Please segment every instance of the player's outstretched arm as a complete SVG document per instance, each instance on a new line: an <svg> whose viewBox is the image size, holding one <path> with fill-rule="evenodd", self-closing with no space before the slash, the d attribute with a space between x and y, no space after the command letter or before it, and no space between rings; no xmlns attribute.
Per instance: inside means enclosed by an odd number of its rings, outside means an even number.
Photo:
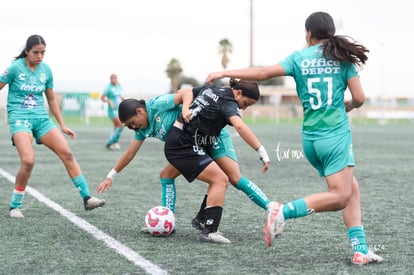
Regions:
<svg viewBox="0 0 414 275"><path fill-rule="evenodd" d="M263 165L261 171L265 172L269 169L270 165L270 160L266 151L264 147L256 136L253 132L242 120L239 116L232 116L231 118L230 116L230 121L238 133L243 139L246 143L250 145L254 150L258 152L260 160L262 161Z"/></svg>
<svg viewBox="0 0 414 275"><path fill-rule="evenodd" d="M113 178L125 168L137 154L144 141L143 140L139 140L133 139L130 144L121 156L115 165L107 175L105 179L100 183L98 185L96 189L96 194L100 194L104 191L109 191L110 188L113 182Z"/></svg>

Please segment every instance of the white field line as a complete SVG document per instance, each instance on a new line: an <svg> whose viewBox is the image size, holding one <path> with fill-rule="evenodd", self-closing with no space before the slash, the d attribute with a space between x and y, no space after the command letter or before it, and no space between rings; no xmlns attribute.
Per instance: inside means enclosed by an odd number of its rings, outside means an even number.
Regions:
<svg viewBox="0 0 414 275"><path fill-rule="evenodd" d="M145 270L147 273L156 275L161 274L167 274L169 273L165 270L147 260L130 248L124 245L86 221L72 213L53 201L49 199L35 189L28 186L26 188L26 192L50 208L54 210L69 220L78 227L90 234L96 239L104 242L107 246L126 258L137 266ZM13 183L15 182L15 177L11 175L0 167L0 175L8 180Z"/></svg>

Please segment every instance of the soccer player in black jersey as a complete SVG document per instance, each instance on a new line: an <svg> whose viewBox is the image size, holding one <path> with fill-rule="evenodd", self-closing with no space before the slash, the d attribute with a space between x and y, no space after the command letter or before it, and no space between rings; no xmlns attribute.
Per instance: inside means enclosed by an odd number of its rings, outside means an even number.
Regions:
<svg viewBox="0 0 414 275"><path fill-rule="evenodd" d="M231 243L218 230L222 214L226 189L228 185L228 177L213 160L209 154L209 146L217 141L221 130L227 125L233 126L246 143L258 152L263 165L262 171L266 171L269 167L270 160L265 149L256 136L243 121L240 116L239 109L243 110L257 102L260 95L256 82L230 79L230 87L206 86L184 89L180 92L192 93L194 98L191 103L188 97L183 97L182 113L177 119L170 131L166 140L164 149L167 160L190 182L196 179L209 183L205 212L204 227L197 239L202 242Z"/></svg>

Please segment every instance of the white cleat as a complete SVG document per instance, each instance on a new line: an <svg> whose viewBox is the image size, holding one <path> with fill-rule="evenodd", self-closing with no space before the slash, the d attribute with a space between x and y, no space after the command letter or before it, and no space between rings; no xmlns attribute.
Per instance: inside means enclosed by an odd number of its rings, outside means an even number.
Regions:
<svg viewBox="0 0 414 275"><path fill-rule="evenodd" d="M9 210L9 217L12 218L16 219L20 219L24 218L24 216L21 211L20 208L14 208Z"/></svg>
<svg viewBox="0 0 414 275"><path fill-rule="evenodd" d="M227 244L231 243L231 241L224 237L222 233L218 231L217 232L213 232L207 233L201 232L198 236L198 240L201 242L220 243Z"/></svg>
<svg viewBox="0 0 414 275"><path fill-rule="evenodd" d="M373 251L369 250L367 254L364 255L364 254L358 252L354 253L354 255L352 261L353 264L362 265L364 265L372 263L378 263L383 262L383 258L380 256L374 253Z"/></svg>
<svg viewBox="0 0 414 275"><path fill-rule="evenodd" d="M266 246L270 247L271 246L274 239L276 237L281 234L282 234L285 224L285 220L283 214L283 206L281 203L277 202L270 202L267 208L266 215L267 216L264 228L263 230L264 234L264 238L266 245Z"/></svg>
<svg viewBox="0 0 414 275"><path fill-rule="evenodd" d="M112 144L113 149L116 150L120 150L121 149L121 145L117 142L117 143Z"/></svg>
<svg viewBox="0 0 414 275"><path fill-rule="evenodd" d="M92 210L98 207L102 207L105 203L105 200L94 197L90 197L84 204L84 207L86 211Z"/></svg>

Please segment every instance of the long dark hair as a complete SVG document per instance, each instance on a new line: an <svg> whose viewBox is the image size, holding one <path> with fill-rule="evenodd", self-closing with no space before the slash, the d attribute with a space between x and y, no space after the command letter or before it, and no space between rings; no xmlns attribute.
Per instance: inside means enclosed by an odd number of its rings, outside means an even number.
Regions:
<svg viewBox="0 0 414 275"><path fill-rule="evenodd" d="M370 52L366 47L359 43L349 36L339 35L335 35L336 30L334 22L331 16L325 12L314 12L306 19L305 26L306 31L310 31L312 38L319 39L326 39L322 44L324 57L332 60L349 62L361 67L368 59L366 53Z"/></svg>
<svg viewBox="0 0 414 275"><path fill-rule="evenodd" d="M121 102L118 109L118 116L121 122L123 123L129 119L136 114L136 109L139 108L144 108L145 110L145 100L141 99L139 100L131 98L130 99L126 99L122 101Z"/></svg>
<svg viewBox="0 0 414 275"><path fill-rule="evenodd" d="M258 85L256 82L244 80L237 80L234 78L229 79L229 84L231 88L242 91L242 95L246 96L255 100L258 100L260 96L260 93Z"/></svg>
<svg viewBox="0 0 414 275"><path fill-rule="evenodd" d="M39 35L32 35L27 39L25 47L19 55L15 57L15 60L22 58L24 58L27 56L27 52L31 50L34 46L38 45L42 45L46 46L46 43L43 37Z"/></svg>

